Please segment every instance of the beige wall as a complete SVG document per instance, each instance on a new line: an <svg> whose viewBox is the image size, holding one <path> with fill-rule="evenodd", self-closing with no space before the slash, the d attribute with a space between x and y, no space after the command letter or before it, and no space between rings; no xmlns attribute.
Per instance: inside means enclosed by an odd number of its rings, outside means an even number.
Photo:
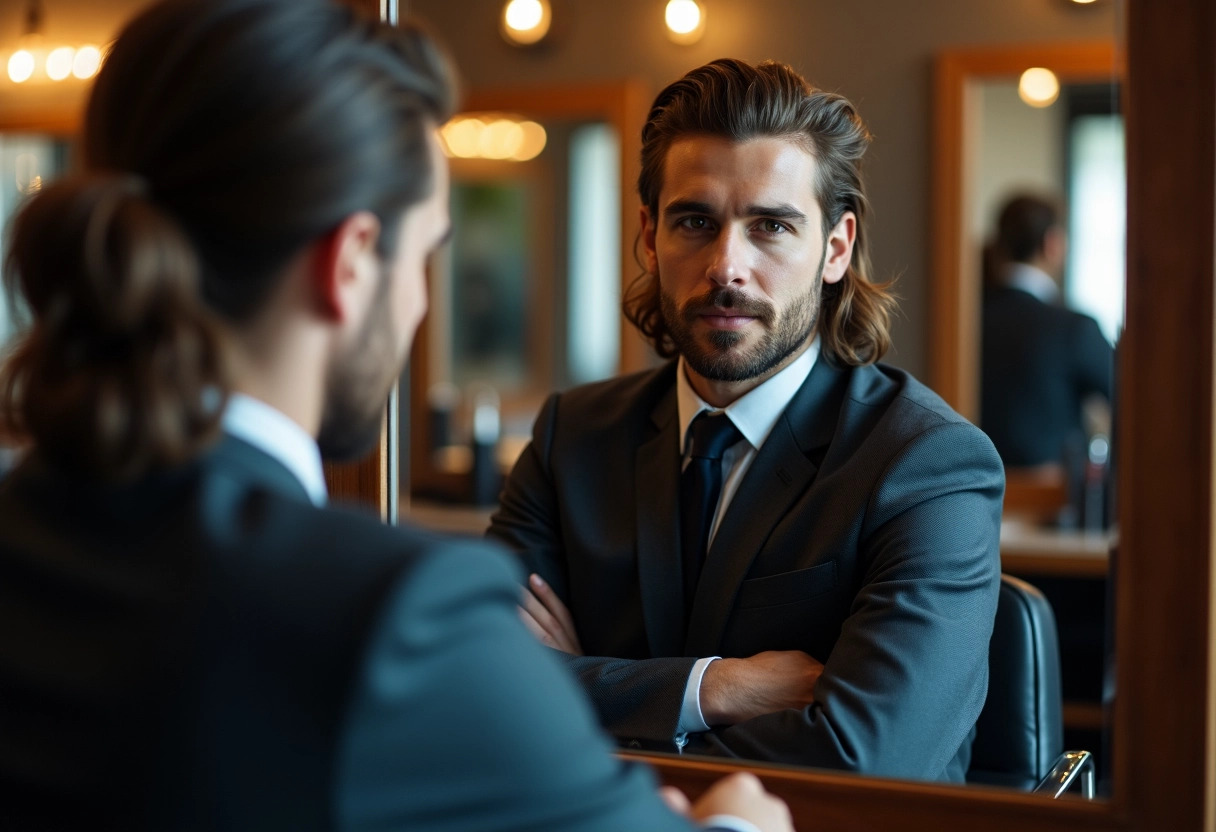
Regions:
<svg viewBox="0 0 1216 832"><path fill-rule="evenodd" d="M896 323L896 352L888 359L924 377L927 335L930 172L929 152L932 58L938 50L962 46L1112 38L1121 9L1115 0L1100 0L1087 7L1059 0L703 0L708 9L707 32L699 45L680 47L667 40L662 25L663 0L551 0L555 22L549 38L537 47L525 50L506 45L496 29L503 0L411 0L410 12L428 21L453 52L470 88L642 77L656 90L688 69L718 57L783 60L795 66L814 83L853 98L876 137L868 162L867 176L874 213L871 237L876 271L880 277L898 276L903 315Z"/></svg>
<svg viewBox="0 0 1216 832"><path fill-rule="evenodd" d="M975 189L966 237L978 248L994 232L998 212L1006 200L1015 192L1028 191L1063 197L1064 108L1061 103L1047 108L1032 108L1023 103L1018 96L1017 81L980 83L980 138L977 149L974 175Z"/></svg>

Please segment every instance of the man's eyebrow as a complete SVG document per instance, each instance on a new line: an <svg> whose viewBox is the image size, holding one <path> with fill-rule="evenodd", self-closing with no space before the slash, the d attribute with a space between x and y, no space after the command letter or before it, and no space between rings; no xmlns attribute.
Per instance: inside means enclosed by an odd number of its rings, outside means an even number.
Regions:
<svg viewBox="0 0 1216 832"><path fill-rule="evenodd" d="M788 220L804 224L807 220L806 214L791 205L784 204L776 206L768 206L752 205L747 207L747 216L762 216L775 219Z"/></svg>
<svg viewBox="0 0 1216 832"><path fill-rule="evenodd" d="M714 214L714 209L709 203L690 200L676 200L664 206L663 213L667 215L681 213L710 214Z"/></svg>

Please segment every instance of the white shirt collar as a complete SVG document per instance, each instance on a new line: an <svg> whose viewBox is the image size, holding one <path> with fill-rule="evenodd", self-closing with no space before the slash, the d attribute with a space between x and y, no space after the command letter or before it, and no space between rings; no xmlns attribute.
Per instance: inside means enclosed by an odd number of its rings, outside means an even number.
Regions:
<svg viewBox="0 0 1216 832"><path fill-rule="evenodd" d="M782 413L807 378L817 359L820 349L819 341L817 336L808 348L786 367L723 409L752 448L757 450L761 447ZM684 359L680 357L677 369L677 403L680 428L680 448L684 449L689 426L695 417L704 410L717 410L702 400L692 387L687 378Z"/></svg>
<svg viewBox="0 0 1216 832"><path fill-rule="evenodd" d="M1005 282L1007 286L1026 292L1045 303L1056 303L1059 297L1059 287L1049 274L1034 266L1026 263L1014 262L1007 267L1005 278Z"/></svg>
<svg viewBox="0 0 1216 832"><path fill-rule="evenodd" d="M299 480L313 504L321 506L326 504L328 497L320 453L315 440L294 421L277 409L257 399L241 393L232 393L222 418L222 427L225 432L252 445L280 462Z"/></svg>

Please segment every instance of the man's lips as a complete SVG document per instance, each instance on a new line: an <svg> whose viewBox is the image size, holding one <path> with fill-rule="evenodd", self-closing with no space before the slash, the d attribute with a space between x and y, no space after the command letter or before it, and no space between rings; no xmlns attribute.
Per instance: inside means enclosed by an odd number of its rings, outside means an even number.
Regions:
<svg viewBox="0 0 1216 832"><path fill-rule="evenodd" d="M743 328L749 323L756 320L755 316L746 315L732 310L713 309L700 312L697 316L709 326L720 329L735 330Z"/></svg>

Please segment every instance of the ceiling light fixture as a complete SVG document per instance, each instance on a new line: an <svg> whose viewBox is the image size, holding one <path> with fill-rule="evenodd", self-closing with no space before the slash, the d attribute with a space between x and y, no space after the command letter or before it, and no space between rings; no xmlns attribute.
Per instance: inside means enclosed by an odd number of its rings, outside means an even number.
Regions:
<svg viewBox="0 0 1216 832"><path fill-rule="evenodd" d="M684 45L695 43L700 40L705 31L706 15L704 5L698 0L668 0L665 11L665 20L669 38L674 42Z"/></svg>
<svg viewBox="0 0 1216 832"><path fill-rule="evenodd" d="M1024 71L1019 80L1018 89L1019 97L1027 104L1032 107L1041 108L1048 107L1057 100L1060 90L1060 85L1057 77L1051 70L1040 67L1033 67Z"/></svg>
<svg viewBox="0 0 1216 832"><path fill-rule="evenodd" d="M48 50L44 45L42 27L44 14L41 0L27 0L23 30L17 42L17 47L8 58L6 64L8 77L12 82L20 84L33 80L61 81L73 76L80 79L87 79L96 74L101 62L101 52L96 46L88 45L77 48L67 45L59 45Z"/></svg>
<svg viewBox="0 0 1216 832"><path fill-rule="evenodd" d="M446 154L450 157L522 162L532 159L541 153L547 143L547 133L540 124L513 116L489 114L455 116L440 129L441 143Z"/></svg>
<svg viewBox="0 0 1216 832"><path fill-rule="evenodd" d="M543 39L548 32L551 20L551 9L548 0L510 0L503 8L501 23L501 29L504 36L509 42L519 45L532 45Z"/></svg>

